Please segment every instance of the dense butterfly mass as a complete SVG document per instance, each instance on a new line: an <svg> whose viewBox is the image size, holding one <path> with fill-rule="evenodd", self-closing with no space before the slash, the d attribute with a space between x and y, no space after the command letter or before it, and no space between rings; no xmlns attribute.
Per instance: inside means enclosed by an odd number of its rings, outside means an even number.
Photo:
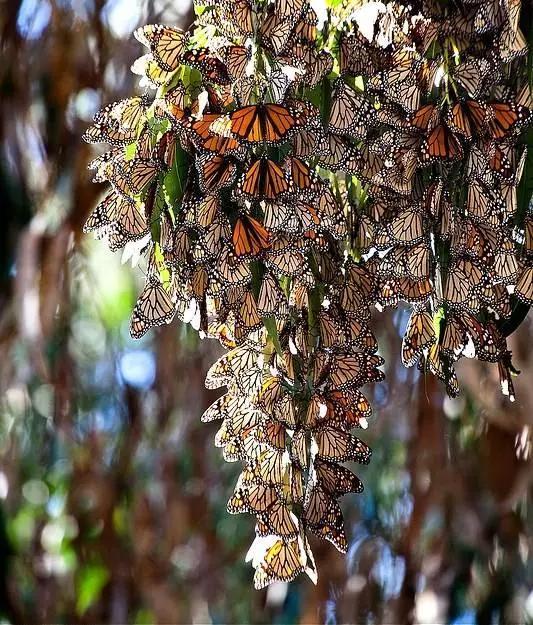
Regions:
<svg viewBox="0 0 533 625"><path fill-rule="evenodd" d="M498 364L503 392L513 398L512 376L516 373L505 341L520 310L533 304L533 212L520 210L517 195L527 156L521 138L533 115L524 57L528 50L519 26L520 0L388 2L364 21L365 1L330 9L323 25L308 0L197 0L195 26L188 32L162 25L147 25L134 33L147 52L132 65L147 93L104 107L84 136L89 143L107 143L111 147L90 164L96 182L110 182L111 188L84 227L127 257L146 258L146 282L131 317L131 335L136 338L176 317L193 325L203 337L217 338L228 351L208 371L207 387L228 389L203 415L203 420L221 422L215 441L227 462L241 462L243 468L227 507L231 514L246 512L256 516L256 538L247 556L255 570L254 585L259 589L274 581L290 581L303 572L316 581L317 573L309 542L310 533L331 543L343 553L348 548L339 497L363 490L360 480L344 463L368 463L372 451L352 431L366 426L373 409L360 388L383 379L377 342L371 328L370 309L407 304L412 309L402 342L402 360L442 379L453 396L459 389L453 363L465 355Z"/></svg>

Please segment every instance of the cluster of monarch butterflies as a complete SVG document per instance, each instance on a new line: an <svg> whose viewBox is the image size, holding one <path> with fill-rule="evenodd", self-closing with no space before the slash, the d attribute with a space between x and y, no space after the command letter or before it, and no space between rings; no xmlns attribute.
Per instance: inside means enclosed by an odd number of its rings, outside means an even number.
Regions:
<svg viewBox="0 0 533 625"><path fill-rule="evenodd" d="M517 209L517 190L527 154L514 146L531 119L531 95L522 75L526 48L519 26L520 2L512 0L388 3L375 20L372 33L362 32L354 12L330 12L322 29L309 0L197 0L195 26L188 32L162 24L142 27L134 34L148 52L132 65L147 93L104 107L85 134L85 140L112 146L90 164L97 182L109 182L112 188L84 225L113 250L146 257L146 283L131 317L131 335L138 339L154 326L169 323L175 316L221 342L228 352L210 368L206 382L209 388L227 387L227 392L204 413L203 421L222 421L215 440L227 461L244 464L228 508L230 513L248 512L256 516L256 538L249 552L258 589L274 581L290 581L304 571L315 581L317 575L308 535L328 540L344 553L347 543L339 496L363 490L360 481L344 462L368 463L371 451L351 430L366 427L372 408L360 388L383 379L377 342L370 327L370 306L395 306L403 300L413 307L401 350L406 366L418 365L444 380L451 395L459 391L452 364L463 355L498 363L505 392L512 396L512 365L505 339L505 324L518 307L533 304L533 217Z"/></svg>
<svg viewBox="0 0 533 625"><path fill-rule="evenodd" d="M459 2L424 2L393 10L394 20L386 13L375 23L378 31L384 26L390 43L385 51L358 31L342 33L340 48L340 72L329 127L340 137L337 170L352 173L365 185L366 198L352 202L353 245L364 255L376 281L375 301L380 307L395 306L402 300L413 308L404 336L402 355L405 366L417 364L445 381L450 396L460 392L453 363L464 355L499 364L503 392L513 398L511 375L514 371L505 338L513 315L521 316L533 302L533 277L528 239L531 217L517 209L517 190L526 160L526 148L516 143L532 119L531 96L524 60L527 48L519 26L520 2L513 0ZM352 78L363 77L364 93L349 87Z"/></svg>

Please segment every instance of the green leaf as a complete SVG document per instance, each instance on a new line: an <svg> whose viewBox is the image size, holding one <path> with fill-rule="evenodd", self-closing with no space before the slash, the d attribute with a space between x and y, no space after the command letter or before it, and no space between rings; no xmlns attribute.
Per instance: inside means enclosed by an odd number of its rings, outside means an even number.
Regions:
<svg viewBox="0 0 533 625"><path fill-rule="evenodd" d="M262 318L264 326L267 331L269 339L271 340L278 355L282 355L283 353L277 329L276 321L275 317L264 317Z"/></svg>
<svg viewBox="0 0 533 625"><path fill-rule="evenodd" d="M443 306L435 312L433 319L433 325L437 341L439 341L441 333L442 327L442 323L445 318L445 312Z"/></svg>
<svg viewBox="0 0 533 625"><path fill-rule="evenodd" d="M77 576L76 591L77 595L76 606L76 610L79 616L82 616L99 598L103 589L109 580L109 573L104 566L97 564L91 564L82 568Z"/></svg>
<svg viewBox="0 0 533 625"><path fill-rule="evenodd" d="M186 152L178 146L175 153L174 166L167 173L164 178L162 186L165 200L168 207L172 210L174 215L178 204L182 199L184 191L184 184L188 175L189 161L188 156Z"/></svg>
<svg viewBox="0 0 533 625"><path fill-rule="evenodd" d="M130 161L134 159L135 157L137 146L136 142L130 144L125 147L125 159L126 161Z"/></svg>

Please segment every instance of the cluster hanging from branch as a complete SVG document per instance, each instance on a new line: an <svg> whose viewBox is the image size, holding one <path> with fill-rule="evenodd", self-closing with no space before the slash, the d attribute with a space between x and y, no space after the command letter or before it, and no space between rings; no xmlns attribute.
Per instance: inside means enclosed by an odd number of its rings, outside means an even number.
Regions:
<svg viewBox="0 0 533 625"><path fill-rule="evenodd" d="M372 408L360 388L383 379L377 342L371 328L370 307L412 305L401 354L407 367L415 364L444 380L451 395L459 392L453 364L462 355L498 363L504 392L512 397L513 368L505 339L533 302L533 216L516 197L527 153L516 145L531 119L531 98L524 59L527 49L519 27L520 1L512 0L389 3L330 2L321 24L312 3L305 0L203 0L195 3L196 21L189 33L161 24L142 27L134 35L149 51L132 65L148 92L103 108L85 135L87 142L111 144L111 149L91 163L97 182L109 181L111 189L84 226L127 257L146 257L146 283L132 314L131 333L136 338L178 316L205 336L217 338L228 351L208 371L207 386L228 389L204 414L203 421L221 420L215 442L228 462L241 461L243 468L227 507L230 513L251 512L256 518L256 538L250 550L257 589L275 580L290 581L304 571L315 581L317 573L308 538L310 532L346 552L347 544L339 497L363 489L360 481L344 462L368 463L372 451L350 431L366 427Z"/></svg>

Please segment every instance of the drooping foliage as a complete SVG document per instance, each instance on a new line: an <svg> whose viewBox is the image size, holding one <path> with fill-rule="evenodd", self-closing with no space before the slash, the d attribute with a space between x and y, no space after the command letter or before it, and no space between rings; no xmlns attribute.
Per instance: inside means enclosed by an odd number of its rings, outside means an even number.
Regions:
<svg viewBox="0 0 533 625"><path fill-rule="evenodd" d="M247 512L256 516L256 538L249 552L258 589L275 580L290 581L303 571L315 580L317 573L308 539L309 533L330 541L342 552L347 546L339 497L363 489L359 479L344 462L368 463L372 450L350 431L366 427L372 409L361 388L384 378L369 311L406 303L412 308L402 345L403 362L443 379L451 396L460 391L453 364L464 355L498 364L503 392L514 399L511 378L515 373L505 341L533 302L533 214L527 209L528 177L518 190L524 169L532 170L521 138L532 117L526 62L527 47L520 29L520 1L512 0L395 3L333 3L320 17L306 0L197 1L196 23L189 33L169 26L148 25L134 34L148 51L133 66L147 92L104 108L84 135L88 142L110 144L112 149L92 161L96 181L110 181L111 189L84 226L128 258L145 258L146 284L132 313L131 332L135 338L176 317L191 324L204 336L218 339L227 351L208 371L207 387L228 389L204 414L203 421L221 421L215 442L228 462L241 461L243 468L227 507L231 514Z"/></svg>

